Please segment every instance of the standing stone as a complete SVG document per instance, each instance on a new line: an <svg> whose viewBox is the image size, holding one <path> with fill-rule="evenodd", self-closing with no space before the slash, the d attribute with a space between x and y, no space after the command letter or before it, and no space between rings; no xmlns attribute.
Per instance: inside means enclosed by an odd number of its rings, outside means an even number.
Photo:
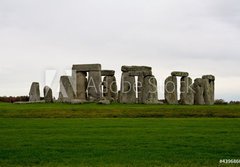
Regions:
<svg viewBox="0 0 240 167"><path fill-rule="evenodd" d="M118 97L117 96L117 87L116 80L115 76L105 76L103 80L103 97L104 97L108 100L116 102Z"/></svg>
<svg viewBox="0 0 240 167"><path fill-rule="evenodd" d="M142 96L143 94L142 100L144 104L158 104L158 97L157 82L156 78L153 76L147 76L145 77L144 78L143 87L143 91Z"/></svg>
<svg viewBox="0 0 240 167"><path fill-rule="evenodd" d="M194 86L193 84L194 90L194 104L199 105L204 105L205 103L203 95L204 93L203 79L199 78L198 78L194 80Z"/></svg>
<svg viewBox="0 0 240 167"><path fill-rule="evenodd" d="M88 100L91 101L97 101L101 99L102 95L102 91L101 87L102 83L101 78L101 71L89 71L88 82L87 91L88 89Z"/></svg>
<svg viewBox="0 0 240 167"><path fill-rule="evenodd" d="M141 75L139 76L138 77L137 85L138 95L138 102L139 104L144 103L143 97L144 95L143 88L144 84L143 86L144 82L144 77L145 76Z"/></svg>
<svg viewBox="0 0 240 167"><path fill-rule="evenodd" d="M181 86L180 91L181 89L180 99L180 103L184 105L193 105L194 103L194 93L193 89L192 80L190 77L182 77L181 80Z"/></svg>
<svg viewBox="0 0 240 167"><path fill-rule="evenodd" d="M87 95L86 91L87 87L87 77L86 79L87 73L85 72L75 71L74 75L73 73L74 82L76 86L75 91L76 89L76 99L84 101L88 100L87 99Z"/></svg>
<svg viewBox="0 0 240 167"><path fill-rule="evenodd" d="M40 101L40 94L39 83L35 82L33 82L31 86L30 92L29 95L29 101L32 102L36 102Z"/></svg>
<svg viewBox="0 0 240 167"><path fill-rule="evenodd" d="M176 76L169 76L165 81L165 99L168 104L178 104L177 93L177 80Z"/></svg>
<svg viewBox="0 0 240 167"><path fill-rule="evenodd" d="M214 88L215 90L214 85L215 77L212 75L206 75L202 77L203 81L203 88L204 90L203 95L205 103L205 104L209 105L213 105L214 103Z"/></svg>
<svg viewBox="0 0 240 167"><path fill-rule="evenodd" d="M52 89L50 87L46 86L44 88L44 99L46 103L52 103L53 101Z"/></svg>
<svg viewBox="0 0 240 167"><path fill-rule="evenodd" d="M67 76L61 76L60 81L60 86L59 101L64 102L71 102L71 100L75 99L76 95L73 86L74 88L74 81L73 77Z"/></svg>
<svg viewBox="0 0 240 167"><path fill-rule="evenodd" d="M122 73L121 84L120 101L120 103L136 103L136 98L135 77L133 76L129 76L129 73L128 72L124 72Z"/></svg>

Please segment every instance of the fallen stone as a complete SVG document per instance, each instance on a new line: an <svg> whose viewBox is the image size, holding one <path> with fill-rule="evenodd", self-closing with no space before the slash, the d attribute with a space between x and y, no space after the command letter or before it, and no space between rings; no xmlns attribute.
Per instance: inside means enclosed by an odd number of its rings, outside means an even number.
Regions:
<svg viewBox="0 0 240 167"><path fill-rule="evenodd" d="M110 100L103 98L98 102L98 104L102 104L107 105L111 104Z"/></svg>

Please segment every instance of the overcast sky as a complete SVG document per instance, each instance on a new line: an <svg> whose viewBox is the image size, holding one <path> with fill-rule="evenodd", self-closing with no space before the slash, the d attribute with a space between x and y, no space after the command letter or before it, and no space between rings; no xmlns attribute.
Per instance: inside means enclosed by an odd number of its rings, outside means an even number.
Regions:
<svg viewBox="0 0 240 167"><path fill-rule="evenodd" d="M103 69L116 69L116 76L120 81L121 65L147 65L153 67L153 71L158 81L159 86L160 98L163 98L163 85L165 78L169 76L172 70L188 71L193 79L200 77L205 74L212 74L216 76L216 98L222 98L226 100L240 100L240 0L234 0L23 0L0 0L0 96L7 95L28 95L30 87L32 81L40 82L42 89L45 84L51 84L51 79L46 81L45 76L56 75L51 86L56 96L58 91L58 84L60 75L65 75L67 71L71 69L72 64L95 63L101 63Z"/></svg>

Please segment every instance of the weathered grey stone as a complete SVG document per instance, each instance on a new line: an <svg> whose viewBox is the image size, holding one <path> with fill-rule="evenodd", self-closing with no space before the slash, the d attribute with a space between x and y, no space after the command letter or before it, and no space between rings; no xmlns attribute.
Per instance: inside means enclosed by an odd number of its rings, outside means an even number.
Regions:
<svg viewBox="0 0 240 167"><path fill-rule="evenodd" d="M180 97L180 104L187 105L193 105L194 103L194 93L192 79L189 77L182 77L181 80L181 85L180 92L181 90Z"/></svg>
<svg viewBox="0 0 240 167"><path fill-rule="evenodd" d="M46 103L52 103L53 102L53 98L52 89L50 87L46 86L44 88L44 99Z"/></svg>
<svg viewBox="0 0 240 167"><path fill-rule="evenodd" d="M116 102L117 100L117 94L118 90L117 89L116 78L113 76L105 76L103 80L103 97L107 99L108 100Z"/></svg>
<svg viewBox="0 0 240 167"><path fill-rule="evenodd" d="M87 102L86 100L74 99L71 100L67 103L74 104L83 104Z"/></svg>
<svg viewBox="0 0 240 167"><path fill-rule="evenodd" d="M145 66L122 66L121 71L122 69L122 72L137 71L150 71L153 69L151 67Z"/></svg>
<svg viewBox="0 0 240 167"><path fill-rule="evenodd" d="M40 94L39 83L35 82L33 82L31 86L30 92L29 95L29 101L31 102L35 102L40 101Z"/></svg>
<svg viewBox="0 0 240 167"><path fill-rule="evenodd" d="M33 102L29 101L22 101L14 102L14 104L32 104L45 103L45 100L42 100L38 101L31 101Z"/></svg>
<svg viewBox="0 0 240 167"><path fill-rule="evenodd" d="M88 92L88 100L91 101L99 101L101 99L102 95L102 88L101 90L102 84L101 75L101 71L90 71L89 73L88 80L88 84L87 88Z"/></svg>
<svg viewBox="0 0 240 167"><path fill-rule="evenodd" d="M138 94L137 102L141 104L142 103L144 103L143 97L144 95L143 87L144 85L144 77L145 76L142 75L138 76L137 86Z"/></svg>
<svg viewBox="0 0 240 167"><path fill-rule="evenodd" d="M129 71L129 75L132 76L152 76L152 71Z"/></svg>
<svg viewBox="0 0 240 167"><path fill-rule="evenodd" d="M96 71L101 71L101 64L75 64L77 65L73 65L72 70L79 72L83 72Z"/></svg>
<svg viewBox="0 0 240 167"><path fill-rule="evenodd" d="M204 78L203 81L203 95L205 103L205 104L209 105L213 105L215 100L214 97L214 80L211 78L207 79L207 77L202 77Z"/></svg>
<svg viewBox="0 0 240 167"><path fill-rule="evenodd" d="M60 85L59 100L61 102L68 102L72 100L73 99L75 99L76 95L74 89L73 90L74 83L73 78L69 76L61 76L60 81Z"/></svg>
<svg viewBox="0 0 240 167"><path fill-rule="evenodd" d="M203 79L199 78L198 78L194 80L194 86L193 84L194 92L194 104L199 105L204 105L205 103L203 95L204 91Z"/></svg>
<svg viewBox="0 0 240 167"><path fill-rule="evenodd" d="M101 72L101 76L114 76L115 75L115 71L113 70L102 70Z"/></svg>
<svg viewBox="0 0 240 167"><path fill-rule="evenodd" d="M158 97L157 82L156 78L153 76L146 76L143 81L143 85L142 102L145 104L156 104L160 103L158 101Z"/></svg>
<svg viewBox="0 0 240 167"><path fill-rule="evenodd" d="M111 104L111 101L105 98L103 98L97 103L100 104L107 105Z"/></svg>
<svg viewBox="0 0 240 167"><path fill-rule="evenodd" d="M186 77L190 76L188 75L190 74L186 72L174 71L170 74L173 76Z"/></svg>
<svg viewBox="0 0 240 167"><path fill-rule="evenodd" d="M87 76L86 72L81 72L73 71L73 78L74 84L73 82L74 86L73 86L75 93L76 91L76 97L74 98L84 101L87 99L87 95L86 91L87 87L87 80L86 76Z"/></svg>
<svg viewBox="0 0 240 167"><path fill-rule="evenodd" d="M177 80L176 76L169 76L165 81L165 99L168 104L178 104L177 93Z"/></svg>
<svg viewBox="0 0 240 167"><path fill-rule="evenodd" d="M136 103L136 94L135 77L133 76L129 76L129 73L128 72L124 72L122 73L121 86L120 99L120 103Z"/></svg>
<svg viewBox="0 0 240 167"><path fill-rule="evenodd" d="M211 81L215 81L215 76L211 75L204 75L203 74L202 79L209 79Z"/></svg>

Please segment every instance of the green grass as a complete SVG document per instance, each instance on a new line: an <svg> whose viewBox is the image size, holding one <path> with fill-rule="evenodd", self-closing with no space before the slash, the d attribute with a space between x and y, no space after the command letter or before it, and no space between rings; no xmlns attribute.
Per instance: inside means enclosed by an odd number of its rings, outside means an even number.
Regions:
<svg viewBox="0 0 240 167"><path fill-rule="evenodd" d="M101 166L117 167L128 166L141 167L151 166L196 167L235 166L231 165L218 164L220 159L240 159L240 105L189 106L173 105L164 105L116 104L107 105L89 104L78 105L62 104L18 104L0 103L0 167L31 166L61 167L70 166L74 167L79 166Z"/></svg>
<svg viewBox="0 0 240 167"><path fill-rule="evenodd" d="M221 105L205 106L201 106L167 105L152 105L130 104L113 104L109 105L89 104L76 105L55 103L56 104L18 104L0 103L0 118L63 118L143 118L141 117L150 118L175 118L198 117L207 117L230 118L240 118L240 105Z"/></svg>
<svg viewBox="0 0 240 167"><path fill-rule="evenodd" d="M187 166L191 167L214 166L227 166L218 164L220 159L240 159L240 119L204 118L143 118L139 119L125 118L96 119L82 118L84 119L74 118L53 119L0 118L0 167L17 166L47 166L51 167L66 166L126 166L138 166L142 167L151 166L178 166L183 167Z"/></svg>

